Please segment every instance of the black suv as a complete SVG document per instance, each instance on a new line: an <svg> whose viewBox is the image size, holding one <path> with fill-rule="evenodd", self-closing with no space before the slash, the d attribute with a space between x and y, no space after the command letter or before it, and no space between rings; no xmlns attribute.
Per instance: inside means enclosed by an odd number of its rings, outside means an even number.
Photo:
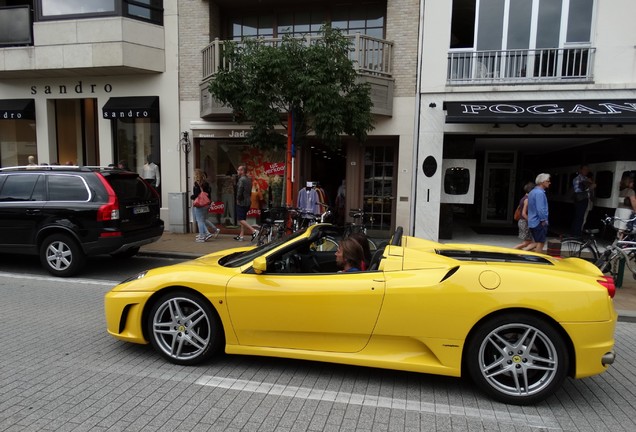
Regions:
<svg viewBox="0 0 636 432"><path fill-rule="evenodd" d="M64 277L74 275L82 268L87 256L110 254L114 257L125 258L135 255L141 246L159 240L164 230L164 223L160 218L160 201L158 193L136 173L113 168L54 166L27 166L0 169L0 252L39 255L42 265L53 275Z"/></svg>

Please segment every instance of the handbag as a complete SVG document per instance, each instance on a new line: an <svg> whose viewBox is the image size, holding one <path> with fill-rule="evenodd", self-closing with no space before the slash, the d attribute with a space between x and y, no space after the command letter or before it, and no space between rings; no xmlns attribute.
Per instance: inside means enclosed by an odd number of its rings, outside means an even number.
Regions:
<svg viewBox="0 0 636 432"><path fill-rule="evenodd" d="M195 199L193 203L194 207L206 207L210 205L211 201L209 197L205 191L201 191L200 193Z"/></svg>
<svg viewBox="0 0 636 432"><path fill-rule="evenodd" d="M515 211L514 216L514 221L519 221L521 217L521 208L522 207L518 206Z"/></svg>

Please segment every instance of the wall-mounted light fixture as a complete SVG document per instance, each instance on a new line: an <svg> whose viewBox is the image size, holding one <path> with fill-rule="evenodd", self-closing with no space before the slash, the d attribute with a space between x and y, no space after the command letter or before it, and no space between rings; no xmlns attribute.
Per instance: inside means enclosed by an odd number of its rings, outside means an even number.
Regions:
<svg viewBox="0 0 636 432"><path fill-rule="evenodd" d="M191 150L191 143L189 138L189 134L187 131L183 131L185 132L182 132L182 137L180 140L180 147L183 152L187 155Z"/></svg>
<svg viewBox="0 0 636 432"><path fill-rule="evenodd" d="M430 109L431 108L435 108L437 106L436 103L432 102L429 104Z"/></svg>

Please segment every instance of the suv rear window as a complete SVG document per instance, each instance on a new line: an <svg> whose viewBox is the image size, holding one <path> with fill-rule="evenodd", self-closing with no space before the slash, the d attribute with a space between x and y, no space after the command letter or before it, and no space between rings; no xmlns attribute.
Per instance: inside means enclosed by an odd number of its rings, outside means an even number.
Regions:
<svg viewBox="0 0 636 432"><path fill-rule="evenodd" d="M65 175L48 175L49 197L49 201L89 201L89 193L83 180L79 176Z"/></svg>
<svg viewBox="0 0 636 432"><path fill-rule="evenodd" d="M36 199L42 201L43 197L41 193L36 193L37 196L32 199L32 196L38 179L41 176L36 174L34 175L17 175L7 176L0 192L0 201L4 202L25 201L30 201ZM43 182L39 182L40 188L37 189L41 192L43 189Z"/></svg>
<svg viewBox="0 0 636 432"><path fill-rule="evenodd" d="M139 177L135 175L108 175L106 178L120 200L129 200L133 199L142 200L148 200L155 199L156 197L148 185Z"/></svg>

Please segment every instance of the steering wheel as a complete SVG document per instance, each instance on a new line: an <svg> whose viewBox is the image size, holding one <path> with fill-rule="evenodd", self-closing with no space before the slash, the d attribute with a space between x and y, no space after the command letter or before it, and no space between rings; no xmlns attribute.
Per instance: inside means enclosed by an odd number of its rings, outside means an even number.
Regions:
<svg viewBox="0 0 636 432"><path fill-rule="evenodd" d="M288 256L285 260L285 271L288 273L295 273L299 272L301 261L301 257L297 254L293 254Z"/></svg>
<svg viewBox="0 0 636 432"><path fill-rule="evenodd" d="M401 246L401 242L403 234L403 228L402 226L398 226L395 231L390 243L392 245L397 246Z"/></svg>

